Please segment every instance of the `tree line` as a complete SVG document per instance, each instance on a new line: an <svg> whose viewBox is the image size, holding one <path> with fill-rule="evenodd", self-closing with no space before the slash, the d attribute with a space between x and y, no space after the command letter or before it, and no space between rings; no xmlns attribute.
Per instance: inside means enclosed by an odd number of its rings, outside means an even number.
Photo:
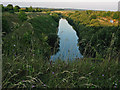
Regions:
<svg viewBox="0 0 120 90"><path fill-rule="evenodd" d="M28 7L22 8L19 6L18 5L14 6L11 4L6 5L8 6L3 6L3 4L1 4L2 10L2 12L10 12L11 13L23 11L28 12L48 12L58 10L64 10L62 9L55 9L41 8L35 7L33 8L32 6Z"/></svg>

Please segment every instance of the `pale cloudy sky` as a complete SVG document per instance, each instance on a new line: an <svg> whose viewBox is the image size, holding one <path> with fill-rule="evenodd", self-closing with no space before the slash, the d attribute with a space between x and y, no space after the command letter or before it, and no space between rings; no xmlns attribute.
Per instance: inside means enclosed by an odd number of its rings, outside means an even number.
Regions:
<svg viewBox="0 0 120 90"><path fill-rule="evenodd" d="M116 2L120 1L120 0L4 0L0 1L1 2Z"/></svg>
<svg viewBox="0 0 120 90"><path fill-rule="evenodd" d="M51 8L65 8L80 9L94 10L98 10L111 11L117 11L118 9L118 3L120 0L4 0L0 1L0 3L1 3L6 6L7 5L9 4L18 5L22 7L27 7L31 6L36 7Z"/></svg>

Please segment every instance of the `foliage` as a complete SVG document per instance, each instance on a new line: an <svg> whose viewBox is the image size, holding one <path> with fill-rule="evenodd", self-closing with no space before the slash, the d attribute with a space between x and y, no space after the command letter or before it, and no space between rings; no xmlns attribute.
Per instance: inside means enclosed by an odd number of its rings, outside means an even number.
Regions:
<svg viewBox="0 0 120 90"><path fill-rule="evenodd" d="M55 34L57 33L50 33L48 36L48 41L47 41L50 46L55 47L55 44L58 40L58 35Z"/></svg>
<svg viewBox="0 0 120 90"><path fill-rule="evenodd" d="M29 12L33 12L33 9L31 5L28 9Z"/></svg>
<svg viewBox="0 0 120 90"><path fill-rule="evenodd" d="M116 41L116 38L119 38L118 34L116 34L118 27L116 26L103 26L99 19L95 16L99 13L97 12L93 12L89 15L90 17L88 18L88 13L85 13L85 11L80 11L76 13L69 15L68 13L67 19L69 22L73 27L76 31L78 36L79 36L79 47L80 51L84 57L94 57L92 58L99 57L106 58L113 59L111 58L118 59L119 57L119 56L115 54L119 53L118 43L120 42ZM116 42L118 44L113 44ZM110 13L112 12L108 12L106 13ZM118 12L114 12L114 14L116 13ZM101 15L103 14L98 14ZM103 16L98 16L101 17Z"/></svg>
<svg viewBox="0 0 120 90"><path fill-rule="evenodd" d="M19 14L19 18L22 22L27 20L27 16L24 11L20 11Z"/></svg>
<svg viewBox="0 0 120 90"><path fill-rule="evenodd" d="M53 13L52 15L53 19L57 22L59 22L60 17L59 16L57 13Z"/></svg>
<svg viewBox="0 0 120 90"><path fill-rule="evenodd" d="M12 4L8 4L7 7L8 10L13 10L13 5Z"/></svg>
<svg viewBox="0 0 120 90"><path fill-rule="evenodd" d="M98 17L95 15L91 15L90 18L90 20L95 19Z"/></svg>
<svg viewBox="0 0 120 90"><path fill-rule="evenodd" d="M113 19L119 19L119 15L117 11L116 13L113 14Z"/></svg>
<svg viewBox="0 0 120 90"><path fill-rule="evenodd" d="M2 24L3 28L2 26L2 32L6 33L6 34L10 32L10 30L11 32L10 27L6 19L4 18L2 18Z"/></svg>
<svg viewBox="0 0 120 90"><path fill-rule="evenodd" d="M14 9L15 12L19 12L20 7L19 6L15 6Z"/></svg>
<svg viewBox="0 0 120 90"><path fill-rule="evenodd" d="M10 13L14 13L13 5L12 4L8 4L6 8L6 10L10 12Z"/></svg>
<svg viewBox="0 0 120 90"><path fill-rule="evenodd" d="M17 14L6 13L3 13L4 17L3 23L4 31L9 31L8 28L13 26L12 22L16 23L13 25L19 24L19 27L15 28L14 28L13 32L10 33L3 37L3 45L2 49L3 55L2 53L3 60L2 87L5 88L120 88L120 79L119 75L120 69L120 65L117 60L120 60L119 53L120 47L119 49L120 43L120 31L118 27L112 26L101 26L100 23L97 27L96 24L99 23L97 19L92 19L90 22L90 18L88 14L98 14L98 12L92 12L87 14L86 11L82 11L76 13L70 14L67 16L65 16L69 22L77 32L77 33L79 37L79 44L81 53L86 55L87 56L82 59L76 59L72 61L65 61L61 60L51 61L49 60L51 53L51 47L48 43L48 41L50 42L54 42L50 40L52 40L56 41L57 35L57 30L59 19L60 18L58 14L53 14L53 16L42 14L43 15L39 15L36 13L31 13L33 17L26 21L27 22L22 22L22 24L20 24L20 20L18 18ZM90 58L90 57L94 57L95 58ZM6 26L6 22L8 26ZM10 18L13 17L15 18Z"/></svg>

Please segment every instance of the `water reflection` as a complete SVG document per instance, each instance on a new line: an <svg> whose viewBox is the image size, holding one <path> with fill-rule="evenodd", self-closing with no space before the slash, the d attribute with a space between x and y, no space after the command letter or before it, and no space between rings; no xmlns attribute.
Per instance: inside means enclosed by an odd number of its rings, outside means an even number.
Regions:
<svg viewBox="0 0 120 90"><path fill-rule="evenodd" d="M59 42L60 42L59 47L60 45L59 50L56 54L52 55L50 60L54 60L59 59L66 60L70 59L68 60L72 60L76 58L82 58L83 57L80 53L78 43L78 36L77 36L75 31L72 27L71 24L70 26L66 19L60 19L59 24L58 30L59 28L58 33L58 35L60 39Z"/></svg>

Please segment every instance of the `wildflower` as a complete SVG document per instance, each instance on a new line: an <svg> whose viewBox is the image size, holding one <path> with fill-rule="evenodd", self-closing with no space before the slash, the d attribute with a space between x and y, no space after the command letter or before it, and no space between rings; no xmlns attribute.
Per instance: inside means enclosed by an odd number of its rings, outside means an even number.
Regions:
<svg viewBox="0 0 120 90"><path fill-rule="evenodd" d="M46 84L42 85L45 86L46 86Z"/></svg>
<svg viewBox="0 0 120 90"><path fill-rule="evenodd" d="M32 89L33 88L36 86L32 85Z"/></svg>
<svg viewBox="0 0 120 90"><path fill-rule="evenodd" d="M51 73L54 74L54 72Z"/></svg>
<svg viewBox="0 0 120 90"><path fill-rule="evenodd" d="M16 54L15 55L16 57Z"/></svg>
<svg viewBox="0 0 120 90"><path fill-rule="evenodd" d="M24 79L23 82L25 81Z"/></svg>
<svg viewBox="0 0 120 90"><path fill-rule="evenodd" d="M50 61L50 66L52 63L52 61Z"/></svg>
<svg viewBox="0 0 120 90"><path fill-rule="evenodd" d="M117 88L117 86L114 86L114 88Z"/></svg>
<svg viewBox="0 0 120 90"><path fill-rule="evenodd" d="M14 48L16 46L14 43Z"/></svg>
<svg viewBox="0 0 120 90"><path fill-rule="evenodd" d="M117 86L117 83L114 84Z"/></svg>
<svg viewBox="0 0 120 90"><path fill-rule="evenodd" d="M88 74L91 75L91 73Z"/></svg>
<svg viewBox="0 0 120 90"><path fill-rule="evenodd" d="M104 76L104 74L101 75Z"/></svg>

